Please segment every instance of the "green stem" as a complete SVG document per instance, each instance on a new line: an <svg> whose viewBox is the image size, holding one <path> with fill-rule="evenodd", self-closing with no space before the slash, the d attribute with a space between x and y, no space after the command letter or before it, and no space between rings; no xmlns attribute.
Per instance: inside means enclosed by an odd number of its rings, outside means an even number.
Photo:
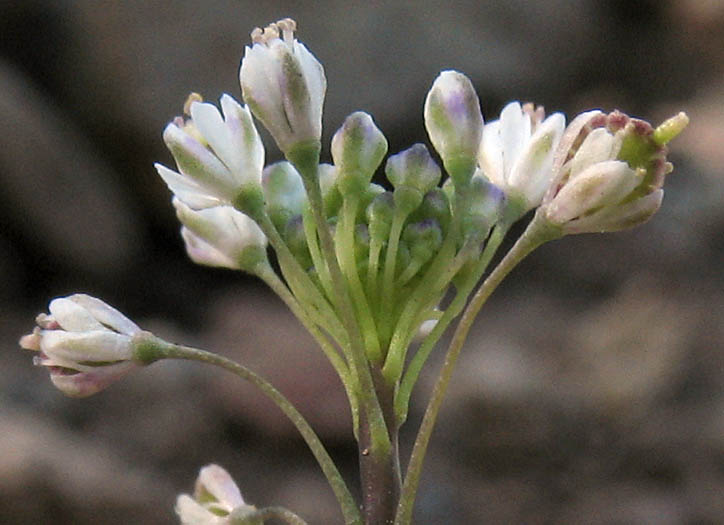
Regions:
<svg viewBox="0 0 724 525"><path fill-rule="evenodd" d="M337 257L340 263L342 272L346 276L350 292L358 313L363 337L365 342L366 354L369 360L374 363L379 363L382 359L382 354L375 324L358 272L355 257L355 245L354 240L356 221L356 214L359 203L359 197L354 195L344 197L342 213L342 220L337 229Z"/></svg>
<svg viewBox="0 0 724 525"><path fill-rule="evenodd" d="M450 344L439 376L434 388L414 444L403 486L394 525L408 525L411 521L415 497L418 487L426 450L445 394L455 366L463 345L475 318L489 297L508 273L532 251L543 243L561 236L561 232L536 215L524 233L480 287L471 300L458 324Z"/></svg>
<svg viewBox="0 0 724 525"><path fill-rule="evenodd" d="M343 324L349 335L351 354L360 385L359 397L361 408L366 411L365 417L370 427L371 436L370 453L384 455L391 454L391 444L366 357L361 331L355 315L354 308L338 263L332 237L324 213L324 206L317 174L320 148L320 143L298 144L286 152L287 159L294 164L302 177L309 203L314 215L323 256L329 270Z"/></svg>
<svg viewBox="0 0 724 525"><path fill-rule="evenodd" d="M351 353L360 388L359 397L361 413L360 440L364 430L369 433L369 442L365 449L374 462L387 468L389 473L384 479L392 477L392 468L395 462L390 429L387 427L365 352L364 342L352 301L337 259L333 240L324 213L323 201L318 176L319 151L321 146L318 142L306 144L299 144L285 152L288 160L294 164L302 177L308 200L316 221L322 253L330 273L342 322L349 335ZM384 487L363 484L363 501L365 515L370 515L371 509L367 506Z"/></svg>
<svg viewBox="0 0 724 525"><path fill-rule="evenodd" d="M418 379L420 372L434 347L449 325L462 311L473 287L478 282L504 238L508 227L496 226L487 243L480 260L468 280L457 291L455 297L421 345L408 365L403 376L395 401L397 424L401 426L406 420L411 393Z"/></svg>
<svg viewBox="0 0 724 525"><path fill-rule="evenodd" d="M313 264L320 282L327 296L332 301L334 297L333 288L328 268L320 250L317 235L317 226L310 206L306 206L303 212L303 226L308 247Z"/></svg>
<svg viewBox="0 0 724 525"><path fill-rule="evenodd" d="M316 459L328 481L338 501L347 524L361 524L362 520L357 505L332 459L329 455L321 441L307 421L288 399L266 380L251 370L238 363L219 355L195 348L169 343L157 338L153 338L142 347L143 361L148 362L159 359L180 359L201 362L220 367L255 385L272 401L281 409L298 430Z"/></svg>

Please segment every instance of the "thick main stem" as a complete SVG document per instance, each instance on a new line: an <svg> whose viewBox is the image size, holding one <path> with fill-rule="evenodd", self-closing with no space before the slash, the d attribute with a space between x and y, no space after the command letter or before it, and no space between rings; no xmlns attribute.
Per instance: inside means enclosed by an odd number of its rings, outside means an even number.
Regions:
<svg viewBox="0 0 724 525"><path fill-rule="evenodd" d="M484 282L474 295L464 312L457 326L447 351L442 369L435 385L418 433L409 462L394 523L398 525L408 525L411 521L415 497L418 487L425 455L440 408L459 355L475 318L489 297L510 271L538 246L561 235L560 231L536 215L524 233Z"/></svg>
<svg viewBox="0 0 724 525"><path fill-rule="evenodd" d="M399 499L401 487L401 477L398 442L398 428L395 423L394 408L394 387L388 384L377 367L372 367L372 376L388 430L391 446L389 453L379 453L370 447L371 439L369 426L365 420L361 420L358 445L364 519L367 525L392 524Z"/></svg>

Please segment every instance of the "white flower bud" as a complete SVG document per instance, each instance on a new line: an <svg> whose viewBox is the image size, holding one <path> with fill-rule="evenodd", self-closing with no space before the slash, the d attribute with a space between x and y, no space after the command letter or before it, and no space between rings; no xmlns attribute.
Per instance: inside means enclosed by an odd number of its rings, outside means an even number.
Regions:
<svg viewBox="0 0 724 525"><path fill-rule="evenodd" d="M282 151L286 153L297 143L320 140L322 110L326 87L326 80L322 66L306 47L295 39L293 33L297 26L292 19L286 19L270 25L263 30L257 28L251 34L253 45L246 47L240 70L240 82L244 99L255 115L269 131Z"/></svg>
<svg viewBox="0 0 724 525"><path fill-rule="evenodd" d="M198 264L241 270L253 271L254 265L266 257L265 251L267 239L256 223L247 216L230 206L219 206L195 211L175 197L173 203L179 219L183 226L181 231L189 257Z"/></svg>
<svg viewBox="0 0 724 525"><path fill-rule="evenodd" d="M20 347L40 352L34 360L36 365L48 367L53 385L71 397L86 397L103 389L141 364L134 360L134 336L142 332L138 326L122 314L102 301L87 295L76 294L68 297L54 299L49 305L50 315L40 314L37 319L38 327L30 334L20 338Z"/></svg>

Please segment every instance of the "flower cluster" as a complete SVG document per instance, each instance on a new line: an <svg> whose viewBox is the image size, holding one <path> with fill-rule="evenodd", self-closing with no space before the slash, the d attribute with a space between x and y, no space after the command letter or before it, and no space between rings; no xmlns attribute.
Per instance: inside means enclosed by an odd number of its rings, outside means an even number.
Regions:
<svg viewBox="0 0 724 525"><path fill-rule="evenodd" d="M619 112L587 111L567 123L562 113L546 114L542 106L512 102L504 107L498 119L485 122L472 81L458 71L443 71L433 82L424 104L424 121L434 153L421 143L386 157L389 143L370 115L360 111L349 115L331 138L331 163L321 163L322 111L327 83L322 65L294 36L297 24L287 19L253 31L240 68L240 83L244 105L225 93L217 107L192 93L183 111L162 133L177 167L155 166L171 193L188 255L197 263L250 272L268 283L313 335L341 379L349 399L359 448L364 510L369 522L391 522L399 470L396 434L406 418L410 394L432 349L449 325L465 308L428 411L433 421L456 358L475 315L495 287L520 260L543 242L574 233L615 231L644 223L662 205L664 177L672 170L666 146L689 122L683 112L657 127ZM20 340L21 347L39 352L36 362L50 369L53 383L68 395L85 396L97 392L138 365L169 357L198 360L224 367L253 382L275 401L297 426L328 477L349 522L358 522L359 510L309 426L277 390L246 368L210 353L166 343L145 332L107 304L82 294L51 301L50 315L40 314L35 331ZM194 496L180 495L176 509L183 523L258 523L277 512L296 523L285 510L247 506L227 472L212 464L201 471ZM422 426L411 458L412 482L404 484L397 524L407 522L431 425ZM470 300L471 295L512 225L534 210L526 230ZM265 150L255 124L255 118L269 131L286 160L265 165ZM281 276L268 260L268 248L275 252Z"/></svg>
<svg viewBox="0 0 724 525"><path fill-rule="evenodd" d="M326 86L323 67L294 36L295 23L287 19L252 32L253 45L246 49L239 76L246 107L223 95L220 112L195 94L187 105L189 119L176 118L163 135L176 161L178 172L156 165L172 192L189 254L197 262L255 272L268 238L278 255L284 276L306 315L344 351L351 336L338 311L341 304L334 266L338 266L364 340L366 357L384 370L390 384L399 381L407 348L421 326L442 317L438 307L449 287L466 288L463 282L480 278L474 267L493 228L505 229L532 209L539 208L538 217L563 234L618 229L641 223L657 209L661 201L666 149L650 125L617 112L607 115L599 111L584 113L567 126L561 112L546 116L542 107L514 102L504 108L499 119L485 122L471 80L457 71L443 71L433 83L424 105L425 124L431 141L449 177L441 185L442 171L425 145L419 144L389 157L383 165L389 188L372 182L387 153L387 141L370 116L360 111L349 116L331 140L332 165L319 164L322 110ZM266 127L289 160L263 168L264 149L252 121L252 114ZM328 231L333 242L334 260L329 260L324 242ZM686 118L679 115L668 128L685 126Z"/></svg>

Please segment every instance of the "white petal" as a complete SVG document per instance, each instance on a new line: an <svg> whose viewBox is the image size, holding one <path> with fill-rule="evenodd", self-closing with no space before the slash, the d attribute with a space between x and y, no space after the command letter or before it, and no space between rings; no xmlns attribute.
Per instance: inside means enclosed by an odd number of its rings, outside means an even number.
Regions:
<svg viewBox="0 0 724 525"><path fill-rule="evenodd" d="M596 128L589 133L586 137L573 158L571 162L571 178L575 177L584 169L596 163L614 159L620 147L620 140L604 128Z"/></svg>
<svg viewBox="0 0 724 525"><path fill-rule="evenodd" d="M620 161L605 161L590 166L576 177L568 181L561 189L558 194L548 206L548 215L555 223L562 224L595 211L602 206L615 206L630 193L641 182L635 171L630 168L627 163Z"/></svg>
<svg viewBox="0 0 724 525"><path fill-rule="evenodd" d="M202 135L218 158L225 164L229 170L233 175L237 166L235 149L228 129L219 111L213 104L207 103L194 102L191 105L190 111L193 123Z"/></svg>
<svg viewBox="0 0 724 525"><path fill-rule="evenodd" d="M196 263L214 267L221 267L233 269L240 269L239 265L236 261L213 246L194 233L186 227L182 227L181 232L189 258Z"/></svg>
<svg viewBox="0 0 724 525"><path fill-rule="evenodd" d="M87 397L100 391L127 374L139 365L132 362L123 362L115 364L99 367L91 371L68 375L61 373L55 373L51 371L50 377L53 384L60 390L68 396L78 398Z"/></svg>
<svg viewBox="0 0 724 525"><path fill-rule="evenodd" d="M519 191L525 197L530 208L536 207L540 204L544 194L551 183L553 158L557 147L565 127L565 117L560 113L554 113L541 123L526 144L513 166L508 178L508 184Z"/></svg>
<svg viewBox="0 0 724 525"><path fill-rule="evenodd" d="M187 133L172 123L167 126L163 134L164 141L174 157L181 174L188 176L205 188L213 191L215 196L229 200L235 196L239 185L225 165L208 149Z"/></svg>
<svg viewBox="0 0 724 525"><path fill-rule="evenodd" d="M505 106L500 116L500 132L503 149L503 162L505 177L507 179L514 164L531 135L531 123L529 115L523 112L519 102L512 102Z"/></svg>
<svg viewBox="0 0 724 525"><path fill-rule="evenodd" d="M89 330L107 330L103 325L92 316L90 312L80 305L67 298L58 298L51 301L49 307L50 312L64 330L71 332L83 332Z"/></svg>
<svg viewBox="0 0 724 525"><path fill-rule="evenodd" d="M227 519L223 517L215 515L193 499L188 494L183 494L177 497L175 510L182 524L183 525L219 525L228 523Z"/></svg>
<svg viewBox="0 0 724 525"><path fill-rule="evenodd" d="M593 214L574 221L566 225L566 231L572 233L599 232L610 232L630 228L645 222L660 208L664 192L660 189L645 196L625 204L603 209Z"/></svg>
<svg viewBox="0 0 724 525"><path fill-rule="evenodd" d="M67 298L88 310L93 316L97 320L104 325L109 327L117 332L128 335L133 335L141 330L138 326L119 311L97 298L84 294L75 294Z"/></svg>
<svg viewBox="0 0 724 525"><path fill-rule="evenodd" d="M250 112L247 107L243 107L229 95L225 94L221 97L220 102L233 146L233 157L231 169L235 170L243 184L260 183L265 153L262 141L255 126Z"/></svg>
<svg viewBox="0 0 724 525"><path fill-rule="evenodd" d="M43 331L40 344L42 352L46 354L50 359L79 363L99 363L120 361L132 359L133 355L130 337L107 330L97 330L81 332L67 332L60 330Z"/></svg>
<svg viewBox="0 0 724 525"><path fill-rule="evenodd" d="M155 166L159 174L174 195L191 207L195 209L200 209L219 205L223 203L219 198L213 195L199 184L188 176L182 175L156 162Z"/></svg>
<svg viewBox="0 0 724 525"><path fill-rule="evenodd" d="M202 489L211 494L229 513L235 508L245 504L241 494L236 484L226 470L217 465L211 464L201 469L196 484L197 490Z"/></svg>
<svg viewBox="0 0 724 525"><path fill-rule="evenodd" d="M503 154L503 143L500 131L500 121L498 120L486 123L483 128L481 146L479 152L479 164L484 174L489 180L503 189L507 188L504 169Z"/></svg>

